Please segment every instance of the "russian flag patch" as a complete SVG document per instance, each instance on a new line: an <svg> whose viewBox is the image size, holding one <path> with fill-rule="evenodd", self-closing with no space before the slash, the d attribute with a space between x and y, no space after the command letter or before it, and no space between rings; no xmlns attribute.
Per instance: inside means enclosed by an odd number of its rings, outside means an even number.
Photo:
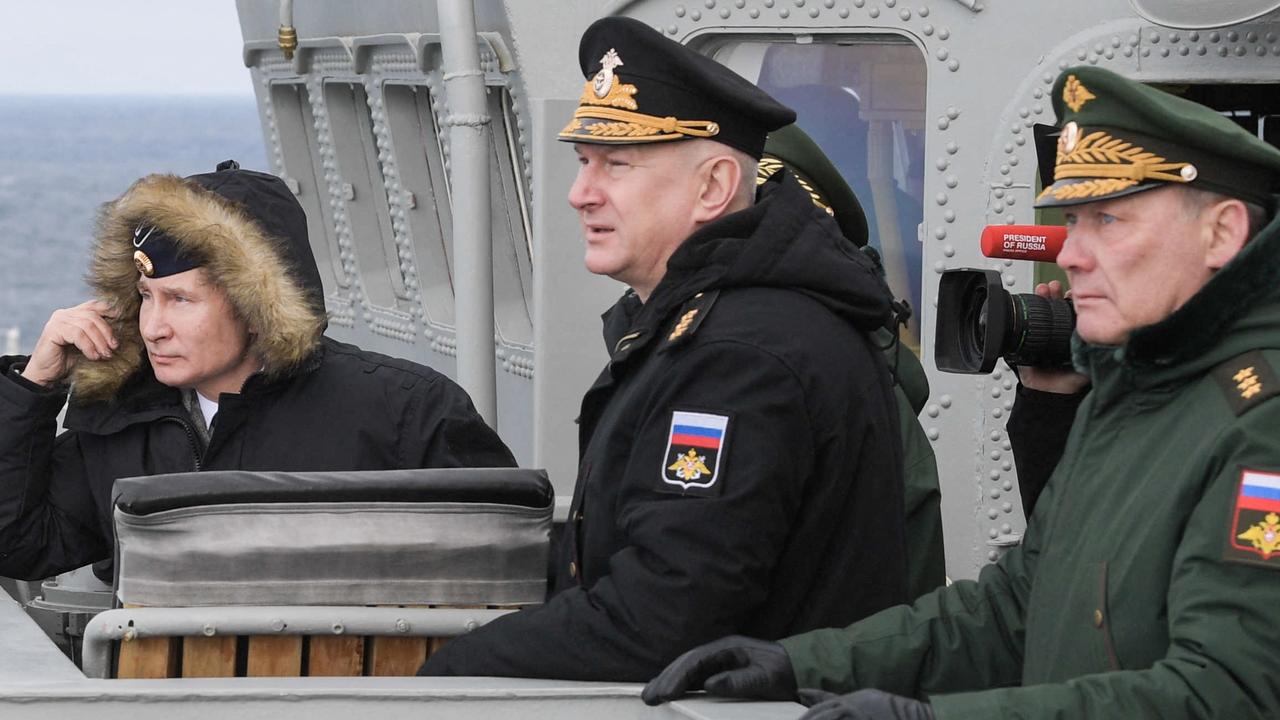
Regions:
<svg viewBox="0 0 1280 720"><path fill-rule="evenodd" d="M714 486L722 466L721 459L724 455L729 418L722 415L683 411L673 411L662 473L664 483L679 487L682 491L697 490L708 490Z"/></svg>
<svg viewBox="0 0 1280 720"><path fill-rule="evenodd" d="M1280 567L1280 473L1244 469L1241 473L1241 477L1236 495L1232 524L1228 540L1227 559L1262 564Z"/></svg>

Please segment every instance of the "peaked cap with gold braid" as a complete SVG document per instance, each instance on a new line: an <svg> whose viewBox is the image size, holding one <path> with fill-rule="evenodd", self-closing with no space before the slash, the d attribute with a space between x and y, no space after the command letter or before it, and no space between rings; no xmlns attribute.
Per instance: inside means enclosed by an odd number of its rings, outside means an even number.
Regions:
<svg viewBox="0 0 1280 720"><path fill-rule="evenodd" d="M794 121L796 113L733 71L673 40L640 21L625 17L605 17L593 23L583 34L579 49L579 62L586 81L575 116L558 135L563 141L599 144L637 144L701 138L713 139L759 159L768 133Z"/></svg>
<svg viewBox="0 0 1280 720"><path fill-rule="evenodd" d="M1186 185L1254 202L1268 209L1273 205L1272 194L1280 190L1280 150L1254 136L1229 119L1207 107L1092 65L1066 69L1054 84L1053 103L1060 124L1053 181L1037 198L1036 207L1068 206L1119 197L1170 184Z"/></svg>
<svg viewBox="0 0 1280 720"><path fill-rule="evenodd" d="M761 185L783 167L789 169L801 185L810 195L814 203L833 217L845 237L861 247L868 243L868 228L865 213L855 194L819 146L797 124L791 124L770 133L757 168L757 185Z"/></svg>

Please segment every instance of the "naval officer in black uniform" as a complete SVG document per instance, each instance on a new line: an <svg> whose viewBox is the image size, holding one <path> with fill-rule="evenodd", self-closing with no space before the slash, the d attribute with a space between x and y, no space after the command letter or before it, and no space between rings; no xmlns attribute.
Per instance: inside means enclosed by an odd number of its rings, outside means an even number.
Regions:
<svg viewBox="0 0 1280 720"><path fill-rule="evenodd" d="M844 624L906 599L900 438L889 370L868 336L890 317L890 294L874 267L788 172L779 172L755 192L756 166L768 133L794 121L795 113L734 73L632 19L607 17L590 26L580 44L580 64L586 79L579 107L559 138L573 144L581 166L568 198L582 222L588 270L622 281L631 289L603 316L610 361L581 402L580 470L547 604L507 616L453 641L427 661L421 674L521 676L592 680L647 680L680 652L731 631L775 638L810 629Z"/></svg>

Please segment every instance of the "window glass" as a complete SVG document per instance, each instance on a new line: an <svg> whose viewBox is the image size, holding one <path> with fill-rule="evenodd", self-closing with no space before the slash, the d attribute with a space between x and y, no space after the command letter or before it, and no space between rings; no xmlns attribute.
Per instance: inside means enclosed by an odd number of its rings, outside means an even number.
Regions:
<svg viewBox="0 0 1280 720"><path fill-rule="evenodd" d="M914 312L903 338L918 352L921 299L922 248L919 228L922 220L926 65L921 51L906 39L894 36L869 35L856 37L840 36L796 42L744 42L721 48L715 56L797 111L797 122L823 149L857 196L868 219L869 243L881 252L889 284L896 297L908 299Z"/></svg>

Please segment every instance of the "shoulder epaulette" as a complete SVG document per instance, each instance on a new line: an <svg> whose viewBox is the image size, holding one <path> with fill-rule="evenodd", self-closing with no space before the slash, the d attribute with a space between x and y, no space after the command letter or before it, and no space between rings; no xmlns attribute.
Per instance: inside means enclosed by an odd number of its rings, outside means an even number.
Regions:
<svg viewBox="0 0 1280 720"><path fill-rule="evenodd" d="M698 293L681 307L678 313L679 318L675 325L668 334L664 348L672 346L686 341L694 335L709 313L715 303L719 293L718 288Z"/></svg>
<svg viewBox="0 0 1280 720"><path fill-rule="evenodd" d="M1260 350L1251 350L1221 364L1211 372L1223 391L1230 406L1238 417L1267 399L1280 393L1280 377Z"/></svg>

